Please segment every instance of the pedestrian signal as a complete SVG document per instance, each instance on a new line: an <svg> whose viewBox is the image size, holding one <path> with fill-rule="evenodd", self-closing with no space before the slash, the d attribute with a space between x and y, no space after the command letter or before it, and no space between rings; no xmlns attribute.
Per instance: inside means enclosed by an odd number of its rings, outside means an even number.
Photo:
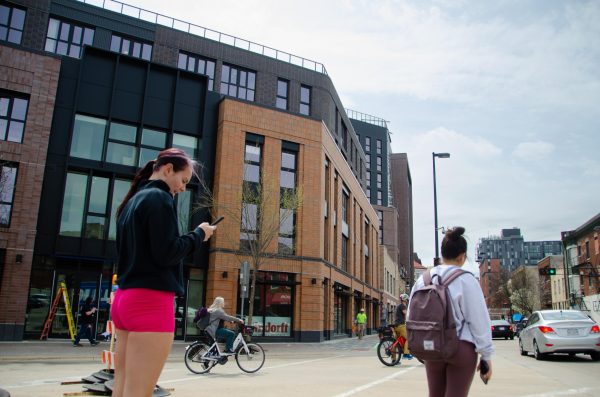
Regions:
<svg viewBox="0 0 600 397"><path fill-rule="evenodd" d="M547 269L548 273L546 274L553 276L551 275L556 275L556 269L554 268L549 268Z"/></svg>

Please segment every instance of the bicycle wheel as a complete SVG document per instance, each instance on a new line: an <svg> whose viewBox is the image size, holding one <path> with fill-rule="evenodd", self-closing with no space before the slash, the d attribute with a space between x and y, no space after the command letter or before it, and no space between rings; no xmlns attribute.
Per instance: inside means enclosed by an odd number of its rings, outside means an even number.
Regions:
<svg viewBox="0 0 600 397"><path fill-rule="evenodd" d="M264 350L260 345L253 343L248 343L247 346L249 353L247 353L243 345L238 349L235 356L237 364L242 371L249 373L253 373L259 370L263 365L265 361L265 354Z"/></svg>
<svg viewBox="0 0 600 397"><path fill-rule="evenodd" d="M388 366L392 366L397 365L400 361L402 352L400 348L400 344L397 344L394 346L395 339L388 337L384 337L379 343L377 347L377 354L379 359L384 365Z"/></svg>
<svg viewBox="0 0 600 397"><path fill-rule="evenodd" d="M201 357L209 350L209 346L202 342L195 342L186 349L185 354L185 359L184 359L186 367L192 372L198 374L202 374L207 372L211 369L216 365L216 361L203 358Z"/></svg>

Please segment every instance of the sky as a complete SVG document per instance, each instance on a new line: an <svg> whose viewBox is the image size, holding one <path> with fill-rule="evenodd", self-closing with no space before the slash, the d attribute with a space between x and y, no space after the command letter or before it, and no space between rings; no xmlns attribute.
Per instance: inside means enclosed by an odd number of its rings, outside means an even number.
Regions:
<svg viewBox="0 0 600 397"><path fill-rule="evenodd" d="M439 227L464 226L469 245L469 267L475 268L475 247L481 238L499 235L502 228L519 227L526 241L560 240L560 232L575 229L600 212L600 22L600 1L516 0L492 1L440 0L395 1L391 0L247 0L243 1L221 0L127 0L126 3L310 59L325 65L345 108L386 119L390 130L392 153L407 153L413 184L414 248L425 265L430 266L435 255L434 236L432 152L450 152L451 158L436 160L438 219Z"/></svg>

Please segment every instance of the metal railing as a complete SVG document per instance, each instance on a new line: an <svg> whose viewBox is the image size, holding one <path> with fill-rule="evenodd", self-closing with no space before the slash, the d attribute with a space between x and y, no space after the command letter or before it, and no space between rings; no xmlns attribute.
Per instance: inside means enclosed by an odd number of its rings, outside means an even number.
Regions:
<svg viewBox="0 0 600 397"><path fill-rule="evenodd" d="M388 129L387 125L388 121L379 117L374 116L363 113L350 109L346 109L347 114L349 118L361 121Z"/></svg>
<svg viewBox="0 0 600 397"><path fill-rule="evenodd" d="M327 72L323 64L298 56L231 35L197 25L167 16L114 0L77 0L77 1L152 23L188 33L207 39L215 41L285 62L327 75Z"/></svg>

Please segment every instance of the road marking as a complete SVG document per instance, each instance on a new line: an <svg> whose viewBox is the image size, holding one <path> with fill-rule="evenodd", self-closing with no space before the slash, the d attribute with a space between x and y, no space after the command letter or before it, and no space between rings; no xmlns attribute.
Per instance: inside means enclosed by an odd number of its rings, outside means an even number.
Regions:
<svg viewBox="0 0 600 397"><path fill-rule="evenodd" d="M273 369L291 366L300 365L320 361L338 358L347 356L345 355L338 355L334 356L316 359L300 361L296 362L278 365L272 366L262 367L261 370L266 369ZM168 383L176 383L190 381L199 379L191 374L188 377L169 380L159 380L159 384ZM247 373L240 371L242 375Z"/></svg>
<svg viewBox="0 0 600 397"><path fill-rule="evenodd" d="M404 374L409 371L417 367L409 367L403 370L402 370L378 380L363 385L355 388L343 393L335 395L334 397L344 397L352 395L358 393L375 386L388 381L394 378Z"/></svg>
<svg viewBox="0 0 600 397"><path fill-rule="evenodd" d="M595 390L600 390L599 388L581 388L579 389L569 389L549 392L545 393L535 394L531 394L520 396L523 397L552 397L559 396L578 395L582 393L587 393L591 392Z"/></svg>

